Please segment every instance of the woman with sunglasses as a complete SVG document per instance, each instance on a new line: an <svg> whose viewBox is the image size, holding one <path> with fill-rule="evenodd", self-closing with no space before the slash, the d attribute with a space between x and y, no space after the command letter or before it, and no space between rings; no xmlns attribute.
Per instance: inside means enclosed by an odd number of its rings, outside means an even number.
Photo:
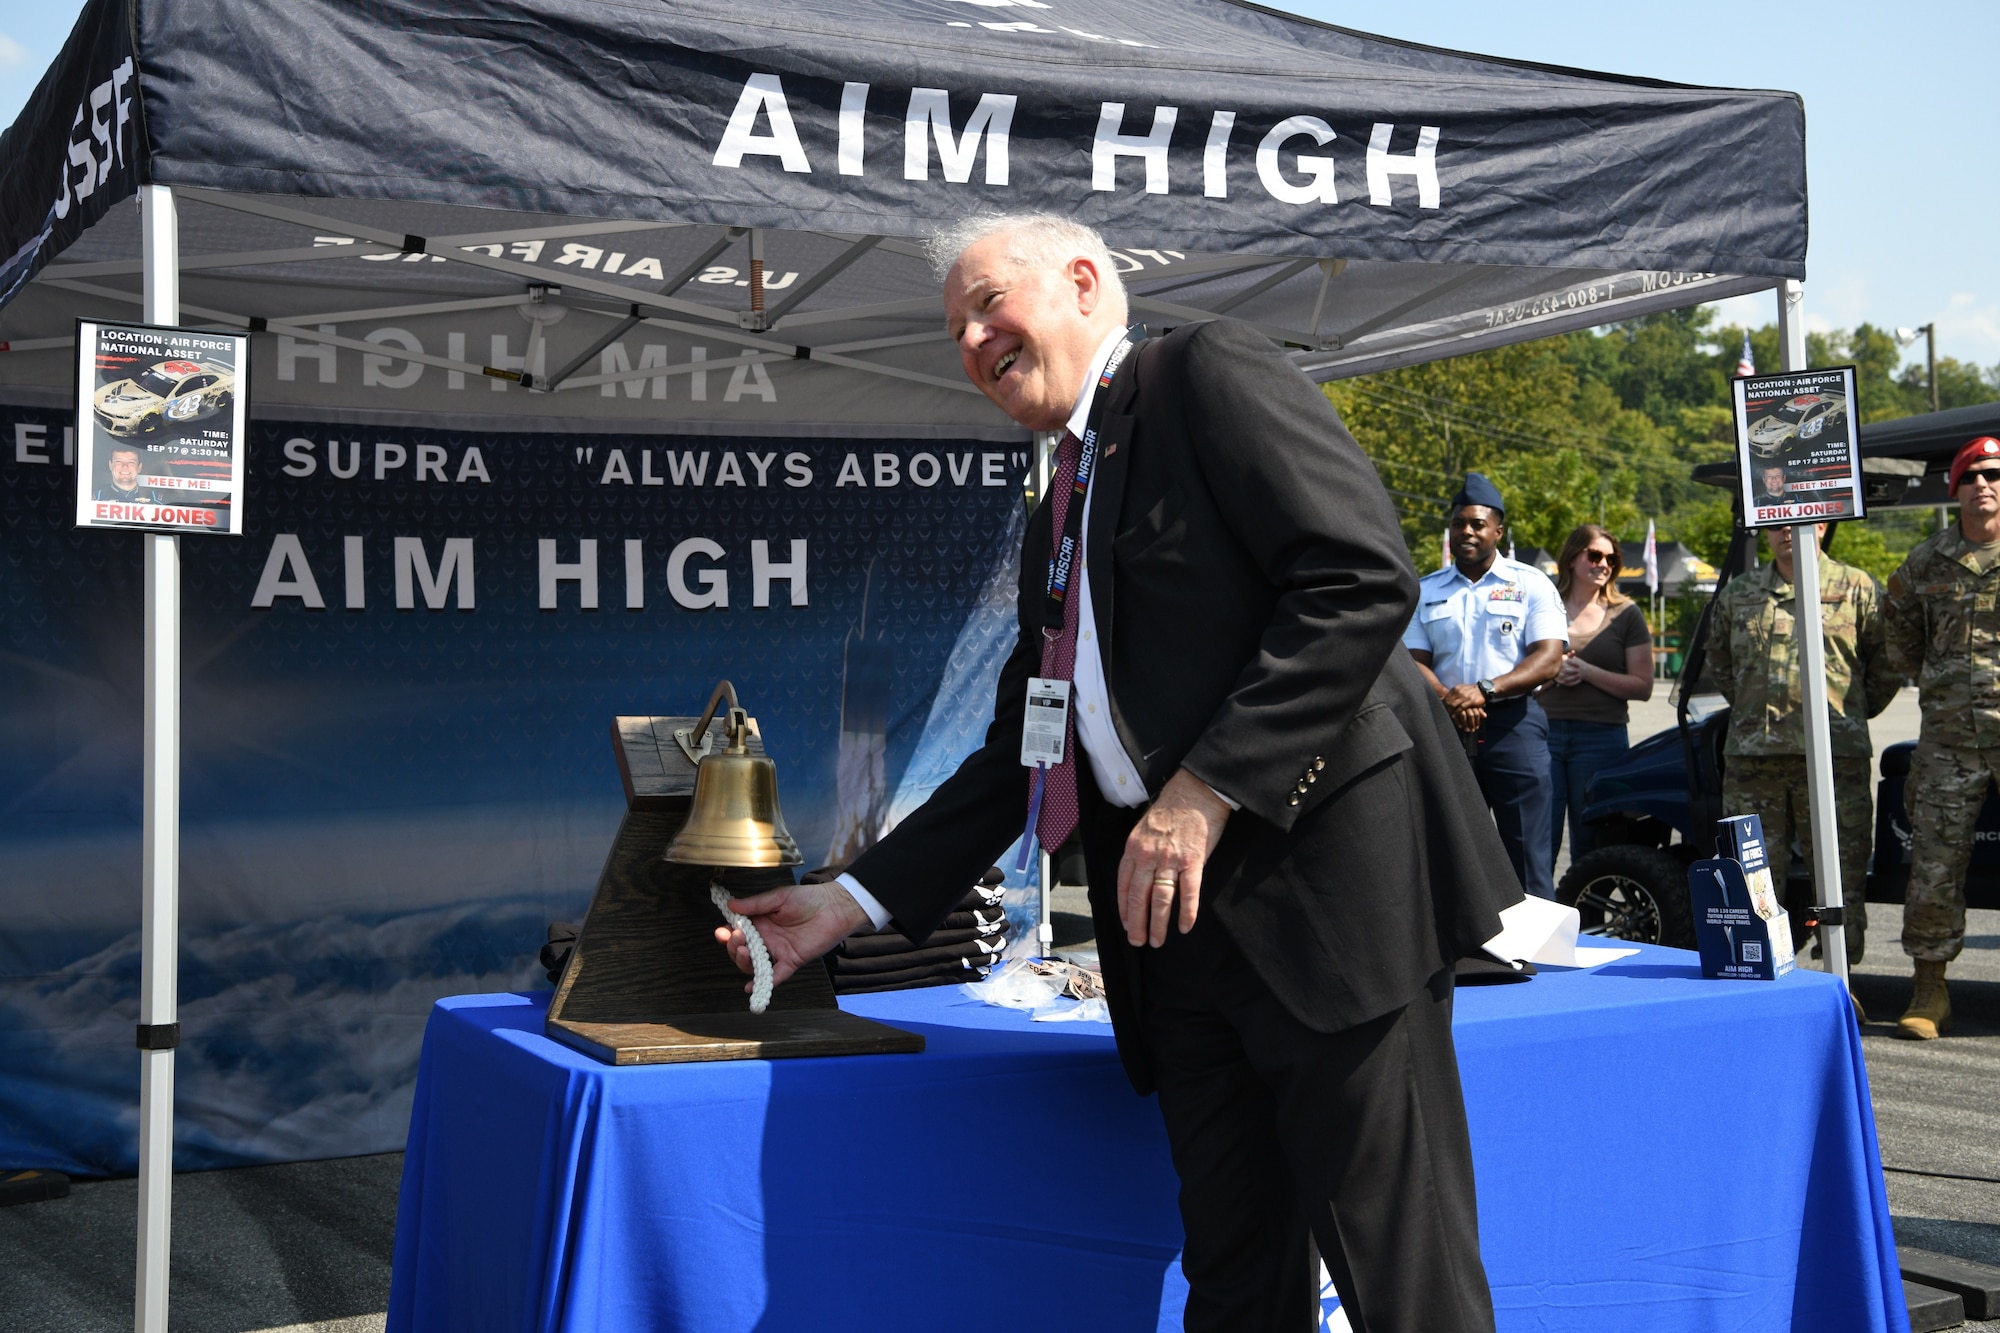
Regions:
<svg viewBox="0 0 2000 1333"><path fill-rule="evenodd" d="M1651 634L1640 608L1616 588L1622 564L1616 539L1598 524L1583 524L1564 541L1558 563L1557 586L1568 614L1568 645L1558 677L1538 696L1548 716L1552 776L1551 863L1561 849L1566 814L1570 830L1572 863L1593 848L1592 831L1581 821L1585 790L1597 770L1628 752L1628 701L1649 699L1653 687Z"/></svg>

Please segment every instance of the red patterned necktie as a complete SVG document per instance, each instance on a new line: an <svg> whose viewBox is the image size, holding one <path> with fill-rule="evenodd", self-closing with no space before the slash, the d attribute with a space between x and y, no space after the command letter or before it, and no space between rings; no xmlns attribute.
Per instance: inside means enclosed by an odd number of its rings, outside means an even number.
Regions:
<svg viewBox="0 0 2000 1333"><path fill-rule="evenodd" d="M1078 823L1079 811L1075 717L1076 699L1073 685L1067 714L1062 762L1046 771L1035 834L1044 850L1052 853L1066 841ZM1043 636L1040 676L1049 679L1072 680L1076 653L1080 592L1083 576L1080 550L1077 572L1064 596L1064 625L1058 637ZM1066 431L1058 446L1056 470L1050 482L1051 559L1060 545L1069 506L1072 500L1082 444L1073 432Z"/></svg>

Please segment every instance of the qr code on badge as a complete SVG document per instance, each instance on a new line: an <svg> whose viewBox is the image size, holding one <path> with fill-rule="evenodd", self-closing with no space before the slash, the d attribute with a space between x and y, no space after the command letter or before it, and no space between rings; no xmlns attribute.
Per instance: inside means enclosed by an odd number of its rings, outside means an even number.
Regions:
<svg viewBox="0 0 2000 1333"><path fill-rule="evenodd" d="M1742 959L1746 962L1760 962L1764 960L1764 944L1760 941L1745 941L1742 947Z"/></svg>

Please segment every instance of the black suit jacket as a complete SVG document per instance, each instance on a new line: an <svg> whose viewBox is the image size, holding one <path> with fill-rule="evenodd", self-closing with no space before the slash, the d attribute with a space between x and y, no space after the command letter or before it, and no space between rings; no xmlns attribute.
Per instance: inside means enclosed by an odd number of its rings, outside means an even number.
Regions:
<svg viewBox="0 0 2000 1333"><path fill-rule="evenodd" d="M1497 910L1522 896L1450 721L1399 642L1417 601L1417 583L1387 493L1326 397L1257 331L1219 319L1185 326L1140 348L1110 388L1099 470L1092 484L1087 570L1115 725L1152 795L1181 767L1240 802L1204 874L1203 902L1289 1011L1315 1030L1334 1032L1403 1006L1444 966L1498 932ZM1018 755L1026 679L1038 672L1050 521L1045 507L1029 520L1020 581L1020 640L1002 671L987 740L927 802L850 868L911 938L922 940L1022 830L1030 783ZM1121 1048L1141 1090L1149 1084L1134 1031L1137 974L1116 927L1115 884L1092 884L1093 910Z"/></svg>

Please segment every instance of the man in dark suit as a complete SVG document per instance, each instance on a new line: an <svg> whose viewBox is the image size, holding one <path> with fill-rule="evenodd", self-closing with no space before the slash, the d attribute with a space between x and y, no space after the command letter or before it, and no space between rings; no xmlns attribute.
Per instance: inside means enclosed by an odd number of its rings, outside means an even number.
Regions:
<svg viewBox="0 0 2000 1333"><path fill-rule="evenodd" d="M946 238L946 315L968 377L1022 426L1064 433L1054 485L1028 524L1020 587L1021 639L1002 672L987 740L929 800L832 883L783 889L733 904L756 920L782 977L856 929L890 923L921 941L1032 818L1045 847L1080 828L1118 1047L1136 1089L1158 1092L1182 1186L1189 1330L1314 1328L1309 1227L1357 1330L1446 1333L1494 1326L1479 1252L1469 1146L1450 1031L1452 962L1498 932L1497 910L1521 897L1447 717L1398 643L1416 601L1416 583L1387 494L1322 393L1252 328L1208 321L1126 348L1124 295L1101 239L1062 218L975 221ZM1024 713L1044 681L1070 697L1060 762L1023 768ZM717 930L746 971L742 934Z"/></svg>

